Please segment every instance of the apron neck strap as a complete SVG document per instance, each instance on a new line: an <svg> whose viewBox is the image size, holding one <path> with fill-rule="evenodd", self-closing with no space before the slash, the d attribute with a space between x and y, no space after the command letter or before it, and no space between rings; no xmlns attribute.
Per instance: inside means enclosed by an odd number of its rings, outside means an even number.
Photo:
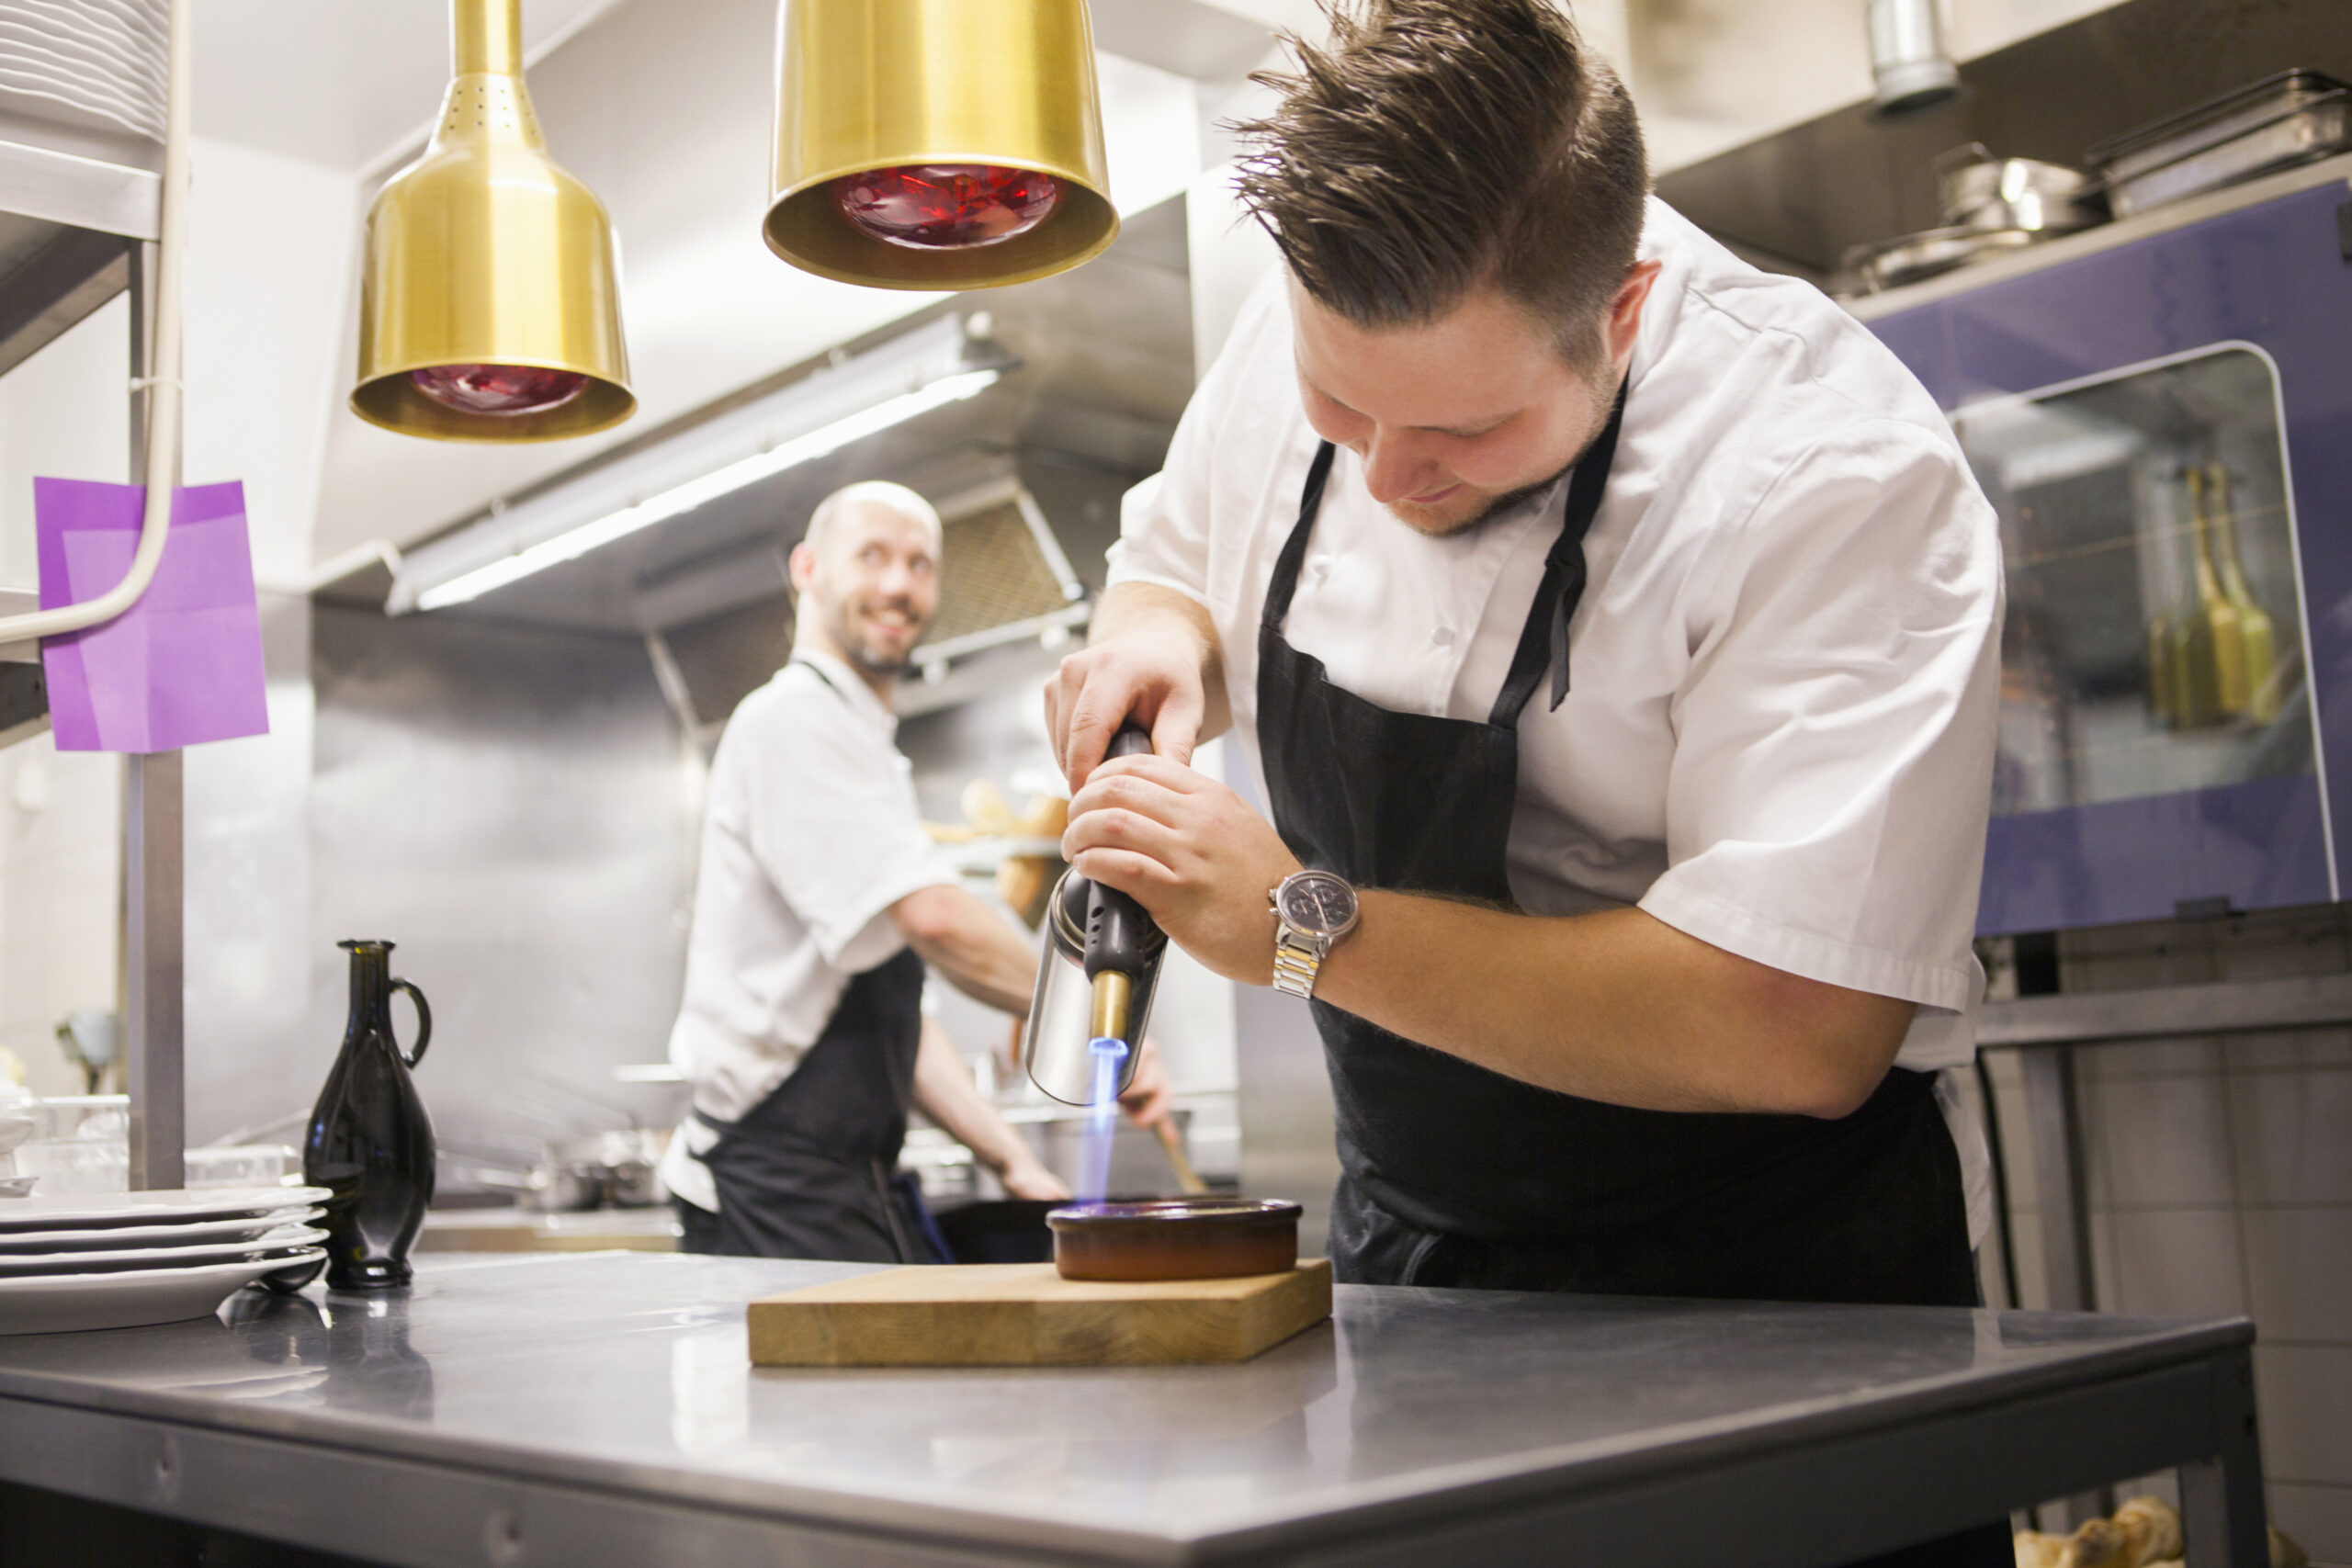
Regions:
<svg viewBox="0 0 2352 1568"><path fill-rule="evenodd" d="M1544 573L1505 682L1487 721L1499 728L1513 728L1547 669L1553 672L1549 708L1556 711L1569 690L1568 627L1588 581L1581 544L1600 507L1621 432L1631 374L1621 381L1608 422L1576 463L1570 478L1562 528L1546 556ZM1280 636L1294 597L1312 529L1335 458L1335 446L1328 441L1319 444L1303 490L1297 519L1274 564L1261 615L1261 629Z"/></svg>
<svg viewBox="0 0 2352 1568"><path fill-rule="evenodd" d="M828 673L811 660L797 657L787 659L787 666L797 666L808 670L822 684L834 693L836 696L847 701L847 695Z"/></svg>
<svg viewBox="0 0 2352 1568"><path fill-rule="evenodd" d="M1570 479L1562 528L1546 556L1543 575L1506 679L1487 722L1500 728L1513 728L1547 669L1552 672L1549 709L1556 711L1569 690L1568 627L1586 586L1588 572L1581 544L1599 509L1614 457L1625 406L1630 372L1618 388L1611 413L1600 432L1576 463Z"/></svg>
<svg viewBox="0 0 2352 1568"><path fill-rule="evenodd" d="M1278 557L1271 577L1261 615L1261 628L1275 635L1281 635L1292 602L1314 523L1336 455L1333 443L1320 442L1303 490L1296 523Z"/></svg>

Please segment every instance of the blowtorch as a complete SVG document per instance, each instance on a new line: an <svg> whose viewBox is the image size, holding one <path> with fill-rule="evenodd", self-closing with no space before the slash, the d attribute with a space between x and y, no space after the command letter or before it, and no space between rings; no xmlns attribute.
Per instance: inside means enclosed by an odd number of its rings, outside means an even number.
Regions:
<svg viewBox="0 0 2352 1568"><path fill-rule="evenodd" d="M1023 1040L1023 1056L1030 1077L1044 1093L1065 1103L1085 1107L1116 1097L1131 1081L1168 939L1151 918L1131 897L1080 875L1074 868L1065 872L1048 902L1046 947ZM1128 723L1112 739L1105 759L1151 752L1148 731Z"/></svg>

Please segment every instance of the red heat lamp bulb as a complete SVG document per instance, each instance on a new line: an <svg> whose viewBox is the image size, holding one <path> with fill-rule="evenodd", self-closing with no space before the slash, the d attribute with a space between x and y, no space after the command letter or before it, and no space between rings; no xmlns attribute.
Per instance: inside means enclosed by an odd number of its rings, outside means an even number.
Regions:
<svg viewBox="0 0 2352 1568"><path fill-rule="evenodd" d="M1061 202L1061 184L1055 176L1033 171L995 165L925 164L874 169L837 179L835 199L845 219L865 233L890 244L920 249L971 248L1002 243L1038 227Z"/></svg>
<svg viewBox="0 0 2352 1568"><path fill-rule="evenodd" d="M587 386L591 378L582 373L539 367L471 364L435 367L413 371L411 381L424 395L459 412L476 415L514 416L548 412L575 399Z"/></svg>

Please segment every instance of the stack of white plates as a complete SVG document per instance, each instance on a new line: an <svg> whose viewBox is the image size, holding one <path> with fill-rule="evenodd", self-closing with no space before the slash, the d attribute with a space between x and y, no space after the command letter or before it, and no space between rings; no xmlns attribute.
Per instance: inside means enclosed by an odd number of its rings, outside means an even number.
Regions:
<svg viewBox="0 0 2352 1568"><path fill-rule="evenodd" d="M273 1277L297 1282L314 1274L326 1257L320 1246L328 1233L312 1225L329 1191L324 1188L283 1186L0 1199L0 1335L134 1326L209 1315L234 1291Z"/></svg>

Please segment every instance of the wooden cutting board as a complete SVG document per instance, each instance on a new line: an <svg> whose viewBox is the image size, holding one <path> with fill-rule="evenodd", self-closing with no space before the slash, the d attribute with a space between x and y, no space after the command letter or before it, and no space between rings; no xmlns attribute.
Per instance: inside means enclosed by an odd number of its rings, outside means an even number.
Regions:
<svg viewBox="0 0 2352 1568"><path fill-rule="evenodd" d="M1067 1280L1049 1264L901 1267L754 1301L748 1309L752 1361L769 1366L894 1366L1137 1365L1235 1362L1248 1359L1329 1316L1332 1298L1329 1264L1316 1258L1287 1273L1232 1279L1144 1282Z"/></svg>

